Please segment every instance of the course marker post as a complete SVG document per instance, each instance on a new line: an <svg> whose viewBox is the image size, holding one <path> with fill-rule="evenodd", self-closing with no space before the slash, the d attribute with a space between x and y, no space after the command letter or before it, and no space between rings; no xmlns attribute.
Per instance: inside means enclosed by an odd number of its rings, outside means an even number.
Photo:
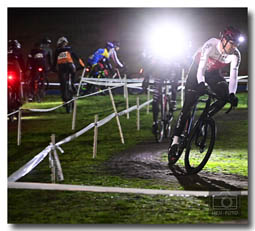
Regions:
<svg viewBox="0 0 255 231"><path fill-rule="evenodd" d="M18 120L17 135L17 145L19 146L21 143L21 123L22 111L20 107L18 114Z"/></svg>
<svg viewBox="0 0 255 231"><path fill-rule="evenodd" d="M151 100L150 99L150 86L148 86L147 91L147 101ZM146 113L149 114L149 110L150 104L148 104L147 107Z"/></svg>
<svg viewBox="0 0 255 231"><path fill-rule="evenodd" d="M140 128L140 115L139 102L139 97L137 97L137 129L139 132Z"/></svg>
<svg viewBox="0 0 255 231"><path fill-rule="evenodd" d="M75 130L76 119L77 107L77 100L75 97L74 101L73 110L72 125L72 130Z"/></svg>
<svg viewBox="0 0 255 231"><path fill-rule="evenodd" d="M95 122L94 131L94 136L93 151L93 158L95 158L97 153L97 144L98 132L98 128L97 124L98 120L98 115L95 115L95 119L94 124Z"/></svg>
<svg viewBox="0 0 255 231"><path fill-rule="evenodd" d="M127 83L126 74L124 75L125 83L124 88L126 99L126 109L130 108L129 107L129 103L128 92ZM131 118L129 116L129 112L127 112L127 119Z"/></svg>
<svg viewBox="0 0 255 231"><path fill-rule="evenodd" d="M64 179L64 178L61 165L59 159L56 149L55 142L55 134L52 134L51 139L52 148L53 158L52 157L53 161L54 168L53 169L54 171L53 176L55 177L54 182L57 180L58 181L63 181ZM58 171L55 171L56 170Z"/></svg>
<svg viewBox="0 0 255 231"><path fill-rule="evenodd" d="M121 126L118 114L114 100L110 87L109 89L108 87L109 91L109 92L112 103L113 108L116 115L116 119L119 130L120 135L122 144L124 144L124 139Z"/></svg>

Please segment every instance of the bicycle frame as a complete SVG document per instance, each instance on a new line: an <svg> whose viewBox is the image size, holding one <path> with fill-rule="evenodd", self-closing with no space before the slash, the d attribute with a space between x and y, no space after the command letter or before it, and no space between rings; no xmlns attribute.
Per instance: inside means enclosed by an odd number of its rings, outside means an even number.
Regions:
<svg viewBox="0 0 255 231"><path fill-rule="evenodd" d="M197 110L197 104L201 102L206 104L206 105L202 113L199 117L197 121L197 122L202 120L203 119L207 116L208 116L209 110L211 103L211 102L213 95L209 94L207 99L200 99L200 100L198 99L193 108L190 119L188 120L188 124L186 134L187 137L190 133L192 128L193 122L195 118L195 114Z"/></svg>

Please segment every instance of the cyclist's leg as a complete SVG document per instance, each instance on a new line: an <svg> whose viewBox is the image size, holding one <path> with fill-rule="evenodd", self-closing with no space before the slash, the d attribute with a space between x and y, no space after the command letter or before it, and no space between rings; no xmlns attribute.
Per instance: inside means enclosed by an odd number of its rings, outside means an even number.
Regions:
<svg viewBox="0 0 255 231"><path fill-rule="evenodd" d="M74 85L76 80L76 68L74 64L70 64L69 70L71 75L71 81L73 94L76 94L76 89Z"/></svg>
<svg viewBox="0 0 255 231"><path fill-rule="evenodd" d="M229 95L228 85L225 79L218 73L220 72L212 72L214 73L206 74L206 81L210 87L211 89L219 98L216 102L212 104L210 109L209 112L210 116L212 116L214 115L223 108L226 103L227 103Z"/></svg>
<svg viewBox="0 0 255 231"><path fill-rule="evenodd" d="M180 143L179 142L179 138L181 135L183 131L190 114L190 112L195 103L199 97L199 95L195 90L198 84L197 79L197 71L198 65L194 63L193 63L190 68L188 75L188 76L185 87L185 93L184 104L176 123L173 135L173 140L172 145Z"/></svg>

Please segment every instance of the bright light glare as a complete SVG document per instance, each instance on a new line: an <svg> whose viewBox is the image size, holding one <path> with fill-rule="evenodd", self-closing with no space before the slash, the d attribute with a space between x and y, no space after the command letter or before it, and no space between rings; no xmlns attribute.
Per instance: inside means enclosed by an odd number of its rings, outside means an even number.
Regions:
<svg viewBox="0 0 255 231"><path fill-rule="evenodd" d="M170 59L177 56L181 56L183 53L185 45L186 45L185 40L185 35L183 31L182 30L181 26L175 25L167 24L165 25L161 25L154 29L149 36L149 47L153 55L166 59Z"/></svg>
<svg viewBox="0 0 255 231"><path fill-rule="evenodd" d="M238 39L240 43L241 41L241 43L245 41L243 40L245 40L243 36L240 36Z"/></svg>

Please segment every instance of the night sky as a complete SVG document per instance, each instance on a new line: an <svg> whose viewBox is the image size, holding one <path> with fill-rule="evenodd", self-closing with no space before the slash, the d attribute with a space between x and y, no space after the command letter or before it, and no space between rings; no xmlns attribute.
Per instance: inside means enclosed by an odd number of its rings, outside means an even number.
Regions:
<svg viewBox="0 0 255 231"><path fill-rule="evenodd" d="M212 37L217 37L225 26L230 25L237 27L248 37L248 21L247 8L8 8L8 39L18 39L21 43L25 56L29 51L35 42L41 39L45 36L49 36L53 40L53 50L59 36L65 36L69 39L74 49L84 60L98 48L103 46L105 41L118 40L121 42L121 49L119 52L119 56L127 65L135 70L142 50L144 49L146 29L153 23L163 21L179 22L185 29L187 40L191 41L193 46L193 51L200 47L205 41ZM240 49L242 56L242 60L239 73L242 75L248 74L248 40Z"/></svg>

